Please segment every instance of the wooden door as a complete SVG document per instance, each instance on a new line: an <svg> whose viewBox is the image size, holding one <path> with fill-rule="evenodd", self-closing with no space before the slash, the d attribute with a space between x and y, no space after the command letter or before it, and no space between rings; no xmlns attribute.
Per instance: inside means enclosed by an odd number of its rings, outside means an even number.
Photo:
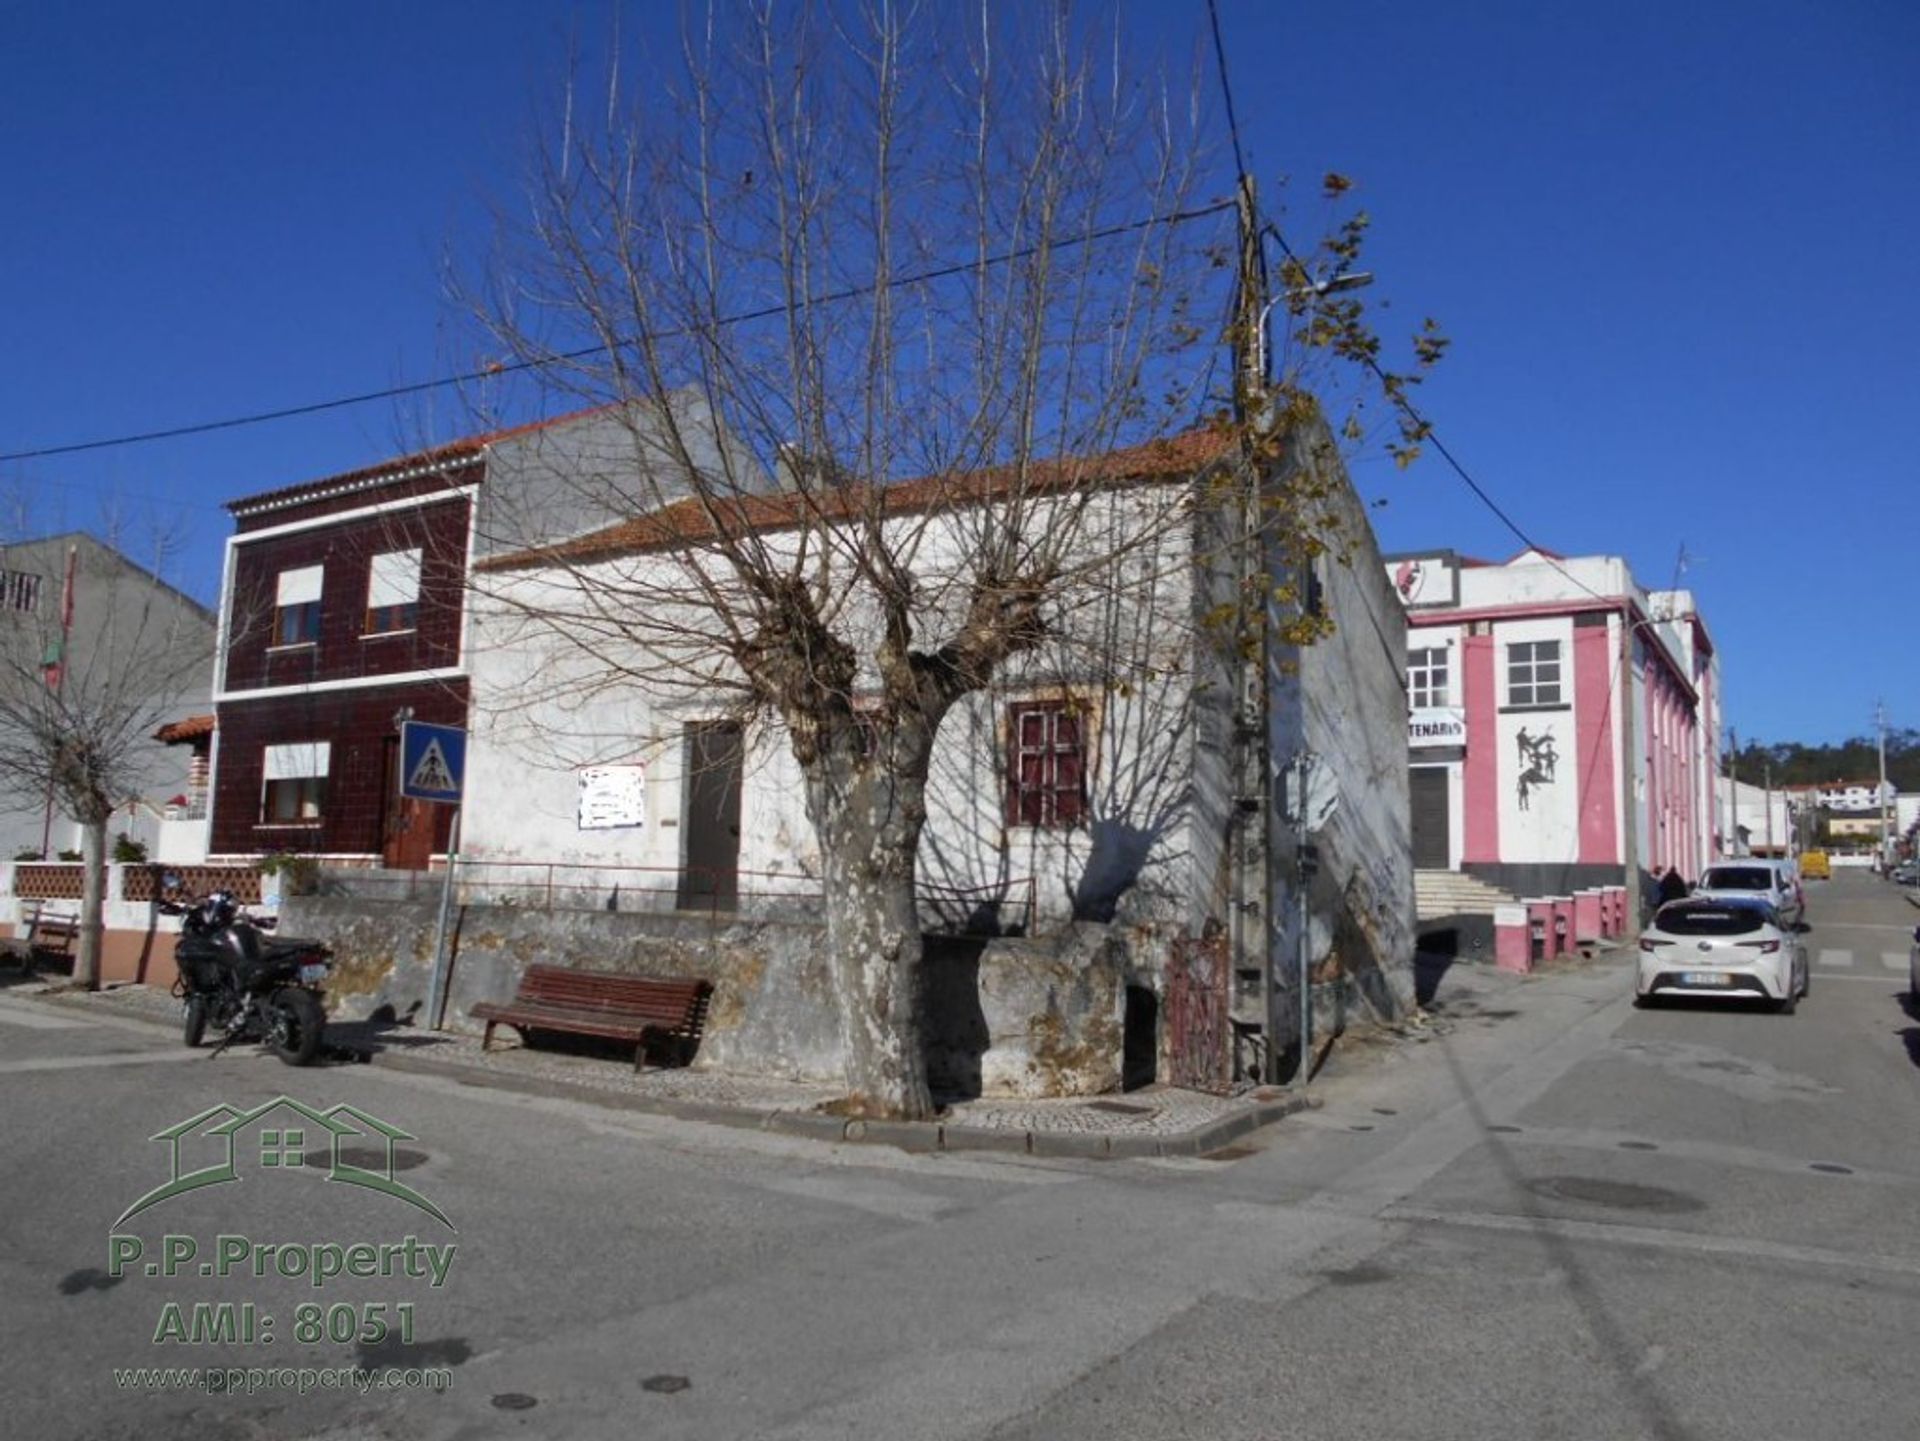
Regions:
<svg viewBox="0 0 1920 1441"><path fill-rule="evenodd" d="M686 770L685 854L678 903L682 909L737 909L743 758L743 739L740 725L730 722L703 722L687 727L685 752Z"/></svg>
<svg viewBox="0 0 1920 1441"><path fill-rule="evenodd" d="M383 744L383 770L382 845L383 865L390 869L428 871L434 846L436 816L434 803L401 796L399 773L400 756L398 736L387 736Z"/></svg>

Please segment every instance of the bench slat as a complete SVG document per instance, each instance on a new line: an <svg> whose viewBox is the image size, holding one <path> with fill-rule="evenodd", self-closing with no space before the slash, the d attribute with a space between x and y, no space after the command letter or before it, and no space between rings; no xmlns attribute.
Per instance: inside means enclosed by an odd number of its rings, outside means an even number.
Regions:
<svg viewBox="0 0 1920 1441"><path fill-rule="evenodd" d="M713 983L703 979L661 978L579 970L536 964L526 971L508 1003L482 1002L469 1007L469 1016L486 1022L484 1050L496 1025L577 1033L639 1041L636 1068L643 1062L648 1041L661 1038L678 1040L686 1050L698 1041Z"/></svg>

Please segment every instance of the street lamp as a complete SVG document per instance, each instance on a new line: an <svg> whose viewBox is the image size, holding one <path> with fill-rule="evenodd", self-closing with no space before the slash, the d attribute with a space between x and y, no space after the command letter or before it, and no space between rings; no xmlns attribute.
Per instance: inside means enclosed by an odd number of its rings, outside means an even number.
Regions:
<svg viewBox="0 0 1920 1441"><path fill-rule="evenodd" d="M1371 272L1345 272L1326 279L1286 290L1263 306L1256 322L1258 375L1263 385L1270 380L1268 365L1270 349L1268 342L1268 324L1271 312L1280 303L1311 298L1316 299L1332 294L1363 288L1372 284L1374 277Z"/></svg>

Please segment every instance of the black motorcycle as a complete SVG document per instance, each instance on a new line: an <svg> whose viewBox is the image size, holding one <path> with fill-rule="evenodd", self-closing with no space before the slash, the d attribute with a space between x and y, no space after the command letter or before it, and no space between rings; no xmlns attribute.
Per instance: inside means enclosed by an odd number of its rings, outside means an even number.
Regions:
<svg viewBox="0 0 1920 1441"><path fill-rule="evenodd" d="M310 1065L323 1046L324 1012L321 988L330 966L331 951L319 941L270 938L265 925L245 915L229 892L216 891L195 902L161 901L162 913L184 917L175 952L177 976L172 993L183 1002L183 1040L188 1047L198 1047L210 1028L221 1036L215 1053L238 1041L262 1042L289 1066Z"/></svg>

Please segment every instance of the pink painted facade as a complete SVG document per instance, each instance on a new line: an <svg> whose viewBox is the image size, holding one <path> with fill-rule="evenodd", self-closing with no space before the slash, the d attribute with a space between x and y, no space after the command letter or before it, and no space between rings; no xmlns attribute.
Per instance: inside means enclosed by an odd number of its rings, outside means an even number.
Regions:
<svg viewBox="0 0 1920 1441"><path fill-rule="evenodd" d="M1717 853L1713 773L1718 761L1718 661L1691 593L1644 591L1618 557L1566 558L1530 550L1504 563L1478 562L1443 552L1387 558L1390 573L1417 574L1417 585L1400 588L1408 619L1411 765L1426 772L1426 809L1415 807L1415 864L1432 867L1443 852L1449 869L1470 871L1519 896L1564 895L1625 881L1625 825L1633 825L1642 877L1658 877L1669 865L1693 879ZM1630 640L1631 666L1622 666L1623 638ZM1623 752L1631 706L1632 754Z"/></svg>

